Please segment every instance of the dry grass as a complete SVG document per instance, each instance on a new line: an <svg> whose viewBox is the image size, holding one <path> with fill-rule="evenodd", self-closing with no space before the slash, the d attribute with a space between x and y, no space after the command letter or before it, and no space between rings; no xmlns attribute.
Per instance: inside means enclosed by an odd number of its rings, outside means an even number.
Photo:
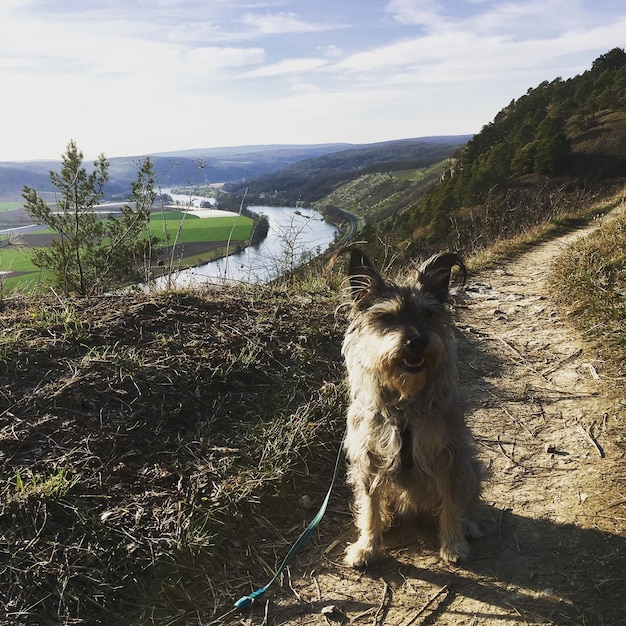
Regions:
<svg viewBox="0 0 626 626"><path fill-rule="evenodd" d="M329 277L314 268L303 278L291 277L279 286L77 300L17 297L3 301L0 320L0 624L166 624L209 623L229 609L237 598L266 582L292 542L310 519L312 511L299 509L299 496L308 494L317 506L325 493L342 432L344 407L343 368L339 352L345 322L336 311L339 300L340 271ZM608 356L624 359L625 228L623 216L596 237L572 248L555 273L566 306L580 314L581 323L607 346ZM588 207L587 214L558 221L473 265L492 264L596 214L606 212L622 200L617 198L603 206Z"/></svg>
<svg viewBox="0 0 626 626"><path fill-rule="evenodd" d="M626 365L626 328L624 324L626 317L626 206L622 197L621 203L615 214L590 236L573 244L559 258L550 276L557 301L570 312L571 319L596 346L598 351L615 375L623 378Z"/></svg>
<svg viewBox="0 0 626 626"><path fill-rule="evenodd" d="M590 203L573 211L565 213L526 230L516 237L500 240L469 257L467 264L470 271L477 271L496 266L511 259L537 245L550 240L587 224L593 220L598 219L624 204L625 193L623 189L601 200Z"/></svg>
<svg viewBox="0 0 626 626"><path fill-rule="evenodd" d="M0 508L0 624L184 623L196 616L212 617L271 573L285 546L311 515L296 506L301 489L322 493L341 435L339 421L343 405L339 351L341 324L335 319L336 295L255 288L216 290L194 295L177 293L155 297L133 296L74 301L16 299L5 303L0 319L0 358L2 377L0 396L0 449L2 497Z"/></svg>

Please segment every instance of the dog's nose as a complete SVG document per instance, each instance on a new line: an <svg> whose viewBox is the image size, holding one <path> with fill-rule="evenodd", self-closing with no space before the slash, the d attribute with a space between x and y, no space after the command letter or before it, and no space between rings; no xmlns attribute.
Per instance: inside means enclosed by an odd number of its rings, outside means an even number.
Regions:
<svg viewBox="0 0 626 626"><path fill-rule="evenodd" d="M407 340L405 344L406 348L414 354L421 354L426 348L428 343L428 339L423 335L418 335Z"/></svg>

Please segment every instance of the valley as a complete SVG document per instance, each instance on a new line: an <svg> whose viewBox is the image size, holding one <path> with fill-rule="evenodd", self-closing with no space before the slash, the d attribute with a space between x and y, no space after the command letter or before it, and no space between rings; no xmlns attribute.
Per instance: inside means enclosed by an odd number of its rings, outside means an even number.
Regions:
<svg viewBox="0 0 626 626"><path fill-rule="evenodd" d="M118 625L323 626L352 623L378 626L534 624L618 626L626 613L626 500L625 316L626 312L626 52L614 48L573 79L549 78L508 104L473 137L409 139L365 146L249 147L230 152L228 170L208 166L221 152L159 156L157 188L222 183L213 200L229 212L256 206L290 210L300 225L314 209L340 225L344 236L335 245L358 244L391 279L409 270L433 252L453 249L466 260L470 278L449 303L458 329L460 385L477 451L489 471L477 519L484 535L473 540L471 558L455 567L439 562L435 528L426 518L395 526L387 536L385 560L363 571L345 567L341 556L355 532L344 464L319 530L263 599L242 613L232 603L267 582L325 498L344 430L348 400L341 346L347 323L346 259L332 246L268 283L182 285L164 289L109 291L95 295L2 288L0 303L0 624ZM155 212L151 225L197 254L232 237L232 223L224 222L213 242L206 228L209 220L176 211ZM0 164L0 220L16 219L22 184L50 193L47 170L59 164ZM108 201L125 202L134 173L130 160L115 161ZM28 261L27 250L5 236L0 251L0 270ZM248 240L250 224L242 224L241 241ZM254 177L241 171L255 163Z"/></svg>

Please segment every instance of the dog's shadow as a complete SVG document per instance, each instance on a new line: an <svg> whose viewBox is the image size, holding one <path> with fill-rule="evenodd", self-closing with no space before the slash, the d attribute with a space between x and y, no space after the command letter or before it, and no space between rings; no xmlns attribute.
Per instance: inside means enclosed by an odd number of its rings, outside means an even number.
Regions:
<svg viewBox="0 0 626 626"><path fill-rule="evenodd" d="M427 582L434 589L446 588L446 592L416 624L433 624L448 611L459 597L469 599L477 612L457 617L461 620L482 616L502 623L531 622L564 625L577 624L622 624L626 614L626 538L595 529L583 529L574 525L527 517L482 504L479 513L483 536L473 540L471 556L467 561L456 566L442 564L437 557L438 543L435 525L427 520L407 520L386 534L387 557L365 571L365 575L383 579L393 586L400 587L407 583L417 588Z"/></svg>
<svg viewBox="0 0 626 626"><path fill-rule="evenodd" d="M276 607L277 624L297 623L306 614L319 614L330 607L337 609L325 623L348 623L363 616L399 611L403 617L389 615L389 623L419 625L446 623L472 624L485 623L496 624L542 623L564 626L580 624L605 626L623 624L626 613L626 538L595 529L585 529L544 519L535 519L482 504L477 515L484 535L471 541L471 556L459 565L444 564L438 557L438 540L435 524L426 519L406 520L385 534L386 555L359 573L341 563L343 547L357 536L350 524L331 543L329 531L314 550L322 550L329 561L328 566L315 565L316 578L320 574L316 601L282 604ZM379 597L382 581L390 591L388 604ZM326 583L324 573L331 575Z"/></svg>

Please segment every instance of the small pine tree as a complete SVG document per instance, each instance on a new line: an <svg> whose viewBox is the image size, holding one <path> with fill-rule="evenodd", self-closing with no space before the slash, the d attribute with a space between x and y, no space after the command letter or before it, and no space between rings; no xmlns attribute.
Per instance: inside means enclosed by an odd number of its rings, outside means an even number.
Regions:
<svg viewBox="0 0 626 626"><path fill-rule="evenodd" d="M53 270L53 284L67 294L94 295L141 278L141 268L149 266L156 239L150 235L148 228L151 205L155 198L152 162L147 158L140 166L137 180L132 186L129 205L122 207L122 216L100 219L94 208L104 196L104 186L108 180L109 163L103 154L99 156L90 174L83 165L83 154L78 149L74 141L70 141L62 158L61 173L50 172L50 180L60 193L54 209L48 205L32 187L24 186L25 210L37 221L46 225L58 235L47 248L36 249L33 253L33 262L36 266Z"/></svg>
<svg viewBox="0 0 626 626"><path fill-rule="evenodd" d="M95 276L94 287L97 292L115 285L126 284L142 280L148 282L150 278L150 270L159 242L159 238L151 234L149 229L150 211L156 197L155 178L152 161L148 157L139 164L137 178L131 185L129 203L121 206L121 217L109 216L105 221L106 240L102 242L101 249L97 251L103 257L92 265L100 269L100 274Z"/></svg>

